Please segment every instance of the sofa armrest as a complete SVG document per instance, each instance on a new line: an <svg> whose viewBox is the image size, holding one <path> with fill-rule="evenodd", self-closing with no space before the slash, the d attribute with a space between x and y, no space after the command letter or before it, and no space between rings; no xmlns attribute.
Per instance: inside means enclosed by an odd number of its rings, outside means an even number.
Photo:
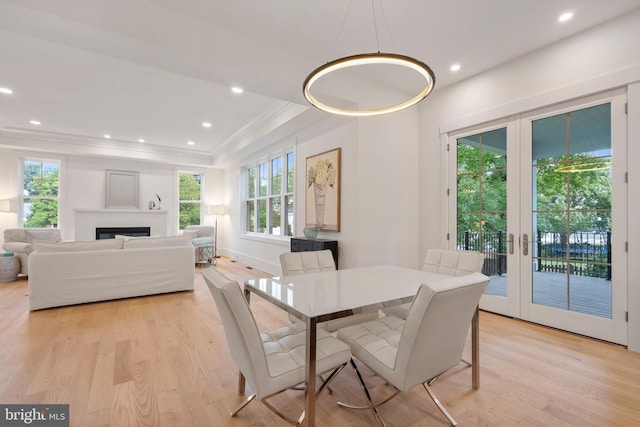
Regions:
<svg viewBox="0 0 640 427"><path fill-rule="evenodd" d="M32 244L24 242L7 242L3 244L3 248L6 252L23 253L30 254L33 250Z"/></svg>

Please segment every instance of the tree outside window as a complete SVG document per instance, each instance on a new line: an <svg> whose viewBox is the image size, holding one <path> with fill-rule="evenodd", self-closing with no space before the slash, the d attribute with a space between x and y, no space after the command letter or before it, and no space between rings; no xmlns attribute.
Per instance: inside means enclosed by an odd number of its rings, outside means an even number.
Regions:
<svg viewBox="0 0 640 427"><path fill-rule="evenodd" d="M23 204L23 225L26 228L43 227L57 227L58 223L59 168L61 166L56 162L50 162L31 160L25 160L23 164L23 192L22 196Z"/></svg>
<svg viewBox="0 0 640 427"><path fill-rule="evenodd" d="M201 224L201 191L202 177L200 174L186 173L179 173L179 226L180 230L184 230L188 226Z"/></svg>

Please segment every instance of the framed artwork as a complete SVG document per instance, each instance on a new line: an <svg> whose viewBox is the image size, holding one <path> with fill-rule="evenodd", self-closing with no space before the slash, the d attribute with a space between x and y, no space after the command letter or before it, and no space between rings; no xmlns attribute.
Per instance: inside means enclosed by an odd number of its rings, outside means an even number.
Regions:
<svg viewBox="0 0 640 427"><path fill-rule="evenodd" d="M323 231L340 231L340 199L341 159L341 147L306 158L306 206L305 227L310 228L317 228Z"/></svg>

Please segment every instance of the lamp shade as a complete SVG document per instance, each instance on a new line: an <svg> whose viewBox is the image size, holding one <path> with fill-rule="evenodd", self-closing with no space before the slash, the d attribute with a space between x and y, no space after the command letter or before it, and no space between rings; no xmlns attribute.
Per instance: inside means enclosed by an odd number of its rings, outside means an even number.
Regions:
<svg viewBox="0 0 640 427"><path fill-rule="evenodd" d="M228 212L225 205L210 205L208 206L207 207L207 214L212 215L224 215Z"/></svg>
<svg viewBox="0 0 640 427"><path fill-rule="evenodd" d="M10 201L8 200L0 200L0 212L10 212Z"/></svg>

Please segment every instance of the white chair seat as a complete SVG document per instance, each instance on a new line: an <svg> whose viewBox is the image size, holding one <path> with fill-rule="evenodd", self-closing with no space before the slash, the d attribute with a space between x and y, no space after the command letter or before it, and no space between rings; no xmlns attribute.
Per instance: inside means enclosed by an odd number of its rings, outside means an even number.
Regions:
<svg viewBox="0 0 640 427"><path fill-rule="evenodd" d="M394 368L396 357L397 349L405 323L403 319L393 316L386 316L381 319L367 322L339 329L340 339L351 346L359 346L365 349L367 353L374 357L362 362L368 365L375 364L379 362L385 365L390 369Z"/></svg>
<svg viewBox="0 0 640 427"><path fill-rule="evenodd" d="M305 374L306 328L304 323L296 322L278 329L260 334L264 349L270 377L278 377L278 381L273 383L275 388L280 388L275 384L280 383L282 388L286 388L293 384L297 384L305 381ZM350 350L348 346L325 331L318 329L316 342L317 372L326 372L350 359Z"/></svg>

